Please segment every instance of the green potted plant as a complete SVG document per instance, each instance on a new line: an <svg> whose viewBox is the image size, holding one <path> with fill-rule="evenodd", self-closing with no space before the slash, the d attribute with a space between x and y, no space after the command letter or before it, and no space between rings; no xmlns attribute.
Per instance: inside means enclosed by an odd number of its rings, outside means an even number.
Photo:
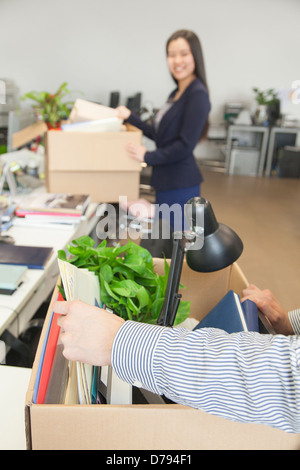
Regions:
<svg viewBox="0 0 300 470"><path fill-rule="evenodd" d="M96 248L95 242L91 237L84 235L72 241L72 245L67 246L67 253L63 250L58 250L58 258L63 261L67 261L78 268L86 269L95 273L98 277L102 303L126 320L130 320L156 324L163 305L166 293L169 273L169 266L165 259L164 265L165 271L164 275L158 275L154 270L154 262L152 256L148 250L135 243L130 239L126 245L107 246L107 239L103 240ZM190 315L190 302L181 300L176 314L175 325L181 323ZM59 286L60 293L65 299L65 293L63 287Z"/></svg>
<svg viewBox="0 0 300 470"><path fill-rule="evenodd" d="M21 100L29 99L35 102L33 106L37 113L38 117L44 121L47 125L49 129L60 128L61 121L67 119L69 115L73 102L63 102L64 98L71 93L67 88L68 84L66 82L62 83L54 94L44 91L39 92L33 91L24 94L21 98Z"/></svg>
<svg viewBox="0 0 300 470"><path fill-rule="evenodd" d="M256 86L253 89L255 95L255 99L257 103L257 109L255 113L254 120L256 124L263 124L265 125L274 124L279 117L280 111L280 102L277 96L276 91L272 88L265 90L259 90Z"/></svg>

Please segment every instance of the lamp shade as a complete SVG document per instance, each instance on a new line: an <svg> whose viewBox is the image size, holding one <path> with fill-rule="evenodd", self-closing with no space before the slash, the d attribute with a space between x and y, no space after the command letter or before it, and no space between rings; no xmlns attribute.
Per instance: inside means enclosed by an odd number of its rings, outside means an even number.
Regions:
<svg viewBox="0 0 300 470"><path fill-rule="evenodd" d="M224 268L230 265L239 258L243 250L243 244L240 238L232 229L225 225L218 222L216 218L210 203L205 198L193 198L188 201L186 205L186 209L185 213L190 225L192 231L198 231L197 222L199 219L204 221L204 239L203 246L200 250L190 249L186 251L186 260L188 265L192 270L200 272L213 272Z"/></svg>

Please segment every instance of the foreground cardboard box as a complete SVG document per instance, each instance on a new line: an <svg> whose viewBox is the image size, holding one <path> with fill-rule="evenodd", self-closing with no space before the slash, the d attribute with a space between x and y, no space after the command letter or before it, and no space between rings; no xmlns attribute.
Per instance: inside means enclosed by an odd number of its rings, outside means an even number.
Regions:
<svg viewBox="0 0 300 470"><path fill-rule="evenodd" d="M83 449L130 450L145 450L242 449L300 449L300 435L287 433L262 425L237 423L211 415L205 412L176 404L117 405L36 405L32 403L35 379L49 312L44 327L33 368L26 399L26 433L28 449L39 450L79 450ZM242 290L248 283L237 264L215 273L200 274L190 270L184 263L181 281L185 288L181 292L184 299L191 301L191 316L200 320L222 297L231 288L240 294ZM155 259L156 272L163 273L163 260Z"/></svg>

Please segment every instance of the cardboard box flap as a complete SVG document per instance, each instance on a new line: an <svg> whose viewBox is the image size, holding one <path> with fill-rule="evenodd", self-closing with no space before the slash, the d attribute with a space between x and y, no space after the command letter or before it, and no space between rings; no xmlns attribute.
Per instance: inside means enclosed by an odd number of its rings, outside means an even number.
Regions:
<svg viewBox="0 0 300 470"><path fill-rule="evenodd" d="M239 282L238 273L235 280L231 280L232 273L235 269L235 264L219 271L208 273L202 273L194 271L188 266L185 258L184 260L182 270L181 281L180 281L184 288L180 290L180 294L182 294L182 300L190 301L190 316L197 319L199 321L217 304L228 291L231 287L240 296L241 288L247 287L243 280Z"/></svg>
<svg viewBox="0 0 300 470"><path fill-rule="evenodd" d="M37 121L31 125L13 134L12 139L12 149L16 149L28 143L39 136L43 136L48 129L46 123L43 121Z"/></svg>

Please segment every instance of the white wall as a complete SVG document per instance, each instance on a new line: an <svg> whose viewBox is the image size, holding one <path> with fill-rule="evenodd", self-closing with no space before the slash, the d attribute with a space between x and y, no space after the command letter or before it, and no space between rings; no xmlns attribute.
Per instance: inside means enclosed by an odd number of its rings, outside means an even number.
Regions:
<svg viewBox="0 0 300 470"><path fill-rule="evenodd" d="M294 80L300 79L299 57L300 45L299 23L300 13L300 0L83 0L0 0L0 78L9 78L15 81L22 94L31 90L45 90L54 92L61 82L67 81L71 90L82 90L85 98L108 104L110 91L120 90L122 103L126 103L127 97L141 91L144 103L150 101L156 107L161 105L170 91L174 86L167 69L165 57L165 41L175 29L186 28L194 30L200 37L204 50L212 104L211 122L217 122L222 119L224 102L241 101L252 107L254 103L252 87L289 89ZM290 110L300 115L300 105L292 105Z"/></svg>

